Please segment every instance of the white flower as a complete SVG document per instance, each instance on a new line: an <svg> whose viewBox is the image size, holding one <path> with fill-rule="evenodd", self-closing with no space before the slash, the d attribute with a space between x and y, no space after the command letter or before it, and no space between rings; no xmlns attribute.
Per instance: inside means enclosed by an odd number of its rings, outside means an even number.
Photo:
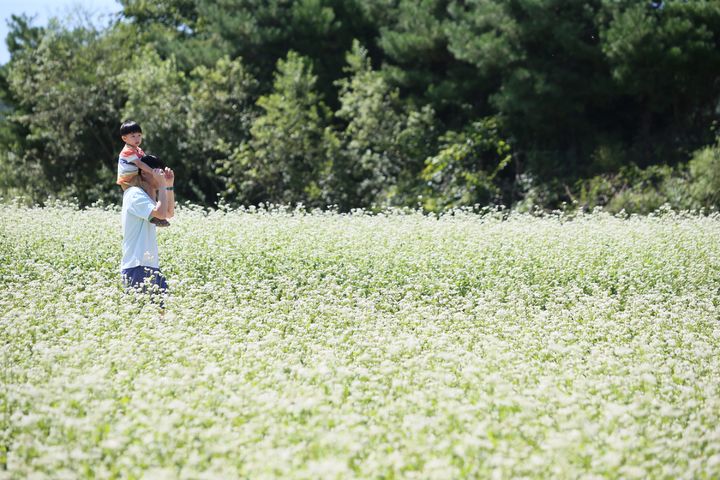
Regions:
<svg viewBox="0 0 720 480"><path fill-rule="evenodd" d="M59 204L41 210L0 205L0 339L0 444L8 444L5 478L110 477L117 472L136 478L629 478L714 478L720 476L720 328L717 323L720 216L672 215L620 219L599 212L568 217L456 213L435 219L415 213L306 213L279 208L205 211L199 208L179 208L172 228L159 233L162 267L172 287L164 315L155 304L124 294L119 281L119 229L116 210L78 210Z"/></svg>

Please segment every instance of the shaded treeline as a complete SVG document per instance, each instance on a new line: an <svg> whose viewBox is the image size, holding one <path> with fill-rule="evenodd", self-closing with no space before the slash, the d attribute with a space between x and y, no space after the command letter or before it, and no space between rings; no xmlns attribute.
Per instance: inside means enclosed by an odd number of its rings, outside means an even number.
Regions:
<svg viewBox="0 0 720 480"><path fill-rule="evenodd" d="M120 141L117 131L122 120L135 119L145 128L145 149L166 159L179 175L179 198L210 205L220 198L236 203L303 203L310 206L337 205L341 210L378 205L421 205L431 211L459 205L502 203L520 208L555 207L565 201L642 211L666 202L682 207L709 207L720 184L708 179L720 166L715 130L720 112L720 2L699 0L654 2L619 0L294 0L122 0L123 12L107 26L56 21L40 28L24 17L13 17L7 41L12 60L1 68L0 190L4 196L24 195L36 202L49 196L78 198L83 205L99 199L117 201L121 193L114 183Z"/></svg>

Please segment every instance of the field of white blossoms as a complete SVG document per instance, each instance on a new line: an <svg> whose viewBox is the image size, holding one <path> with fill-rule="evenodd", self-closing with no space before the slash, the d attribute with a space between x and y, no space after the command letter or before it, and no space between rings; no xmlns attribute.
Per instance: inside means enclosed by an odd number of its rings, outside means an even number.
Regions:
<svg viewBox="0 0 720 480"><path fill-rule="evenodd" d="M0 209L0 479L125 478L339 478L429 479L462 478L720 478L720 217L663 212L647 217L620 218L598 213L569 217L457 213L436 218L413 213L355 214L179 209L171 227L159 231L161 261L172 292L162 316L156 305L124 294L119 281L120 217L116 208L77 209L62 205L32 209L5 204Z"/></svg>

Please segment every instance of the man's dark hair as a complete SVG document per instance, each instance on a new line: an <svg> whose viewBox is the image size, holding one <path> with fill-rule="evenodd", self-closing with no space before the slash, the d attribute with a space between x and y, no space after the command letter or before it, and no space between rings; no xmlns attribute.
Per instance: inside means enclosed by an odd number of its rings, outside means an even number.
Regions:
<svg viewBox="0 0 720 480"><path fill-rule="evenodd" d="M123 136L133 133L142 133L142 129L141 129L140 125L133 121L126 121L121 125L120 130L120 135Z"/></svg>
<svg viewBox="0 0 720 480"><path fill-rule="evenodd" d="M156 156L151 154L142 157L140 160L152 169L161 168L159 169L163 169L167 166L163 161Z"/></svg>

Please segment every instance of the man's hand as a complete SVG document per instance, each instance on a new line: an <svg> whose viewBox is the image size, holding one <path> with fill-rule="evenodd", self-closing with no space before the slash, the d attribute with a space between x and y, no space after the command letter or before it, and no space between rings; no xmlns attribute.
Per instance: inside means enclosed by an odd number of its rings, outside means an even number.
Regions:
<svg viewBox="0 0 720 480"><path fill-rule="evenodd" d="M168 167L165 167L164 171L165 185L168 187L172 187L174 184L174 174L173 170Z"/></svg>
<svg viewBox="0 0 720 480"><path fill-rule="evenodd" d="M165 171L162 169L157 168L152 170L152 174L154 179L157 183L160 186L165 185Z"/></svg>

